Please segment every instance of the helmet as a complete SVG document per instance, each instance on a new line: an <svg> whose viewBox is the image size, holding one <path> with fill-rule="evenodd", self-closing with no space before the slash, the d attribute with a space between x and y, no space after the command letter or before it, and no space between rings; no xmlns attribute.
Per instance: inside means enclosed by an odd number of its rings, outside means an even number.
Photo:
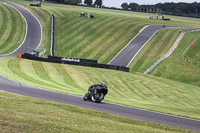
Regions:
<svg viewBox="0 0 200 133"><path fill-rule="evenodd" d="M105 85L106 84L105 81L102 81L101 84Z"/></svg>

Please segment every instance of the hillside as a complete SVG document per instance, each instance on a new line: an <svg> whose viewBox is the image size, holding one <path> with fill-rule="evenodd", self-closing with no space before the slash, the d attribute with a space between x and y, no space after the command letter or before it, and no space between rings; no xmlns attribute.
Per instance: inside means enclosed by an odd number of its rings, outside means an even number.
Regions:
<svg viewBox="0 0 200 133"><path fill-rule="evenodd" d="M143 73L145 71L151 66L170 49L173 44L176 40L179 35L181 30L184 30L182 29L161 29L160 31L155 34L152 38L145 46L135 58L129 66L131 68L131 72L139 72Z"/></svg>
<svg viewBox="0 0 200 133"><path fill-rule="evenodd" d="M33 12L40 21L43 27L43 37L42 44L39 48L46 48L48 51L45 56L49 55L50 41L50 29L51 15L54 14L55 16L55 55L58 56L74 57L83 58L94 59L98 59L100 63L108 63L128 42L138 33L140 29L146 25L152 24L171 25L189 26L195 27L199 27L198 20L199 19L168 16L165 17L170 17L173 21L151 20L149 18L152 14L146 13L138 13L134 12L122 11L103 9L83 7L65 5L46 3L42 3L42 7L29 7L30 2L18 0L17 2L21 4ZM80 17L80 13L84 11L87 15L88 10L94 16L93 20L86 17ZM178 34L171 32L171 35Z"/></svg>
<svg viewBox="0 0 200 133"><path fill-rule="evenodd" d="M156 67L150 74L161 77L173 80L198 86L200 86L200 57L200 36L199 34L200 32L194 32L192 33L186 33L184 37L181 41L180 43L171 56L169 57ZM193 47L191 47L191 44L193 44Z"/></svg>
<svg viewBox="0 0 200 133"><path fill-rule="evenodd" d="M148 18L149 14L144 13L126 12L111 10L72 6L55 4L44 3L41 8L35 7L30 7L28 2L17 1L35 14L39 19L43 27L43 38L41 48L49 48L49 43L50 27L51 14L54 13L56 20L56 34L55 38L56 42L56 55L63 56L79 57L84 58L99 59L100 62L106 63L123 47L129 42L132 37L136 35L143 26L149 24L156 24L180 25L187 26L190 22L190 26L197 26L197 19L177 17L173 20L169 22L158 20L149 20ZM161 96L157 96L161 88L157 87L157 91L152 90L154 85L152 79L160 81L161 79L150 76L144 81L140 82L133 80L135 77L129 73L117 73L125 77L130 76L129 78L124 78L120 77L115 73L114 77L118 77L116 79L111 76L114 71L102 70L98 72L95 71L99 69L89 69L83 68L84 72L88 74L91 73L99 73L101 79L97 76L75 77L76 80L72 79L68 74L72 71L73 73L73 67L69 68L68 72L62 68L57 68L57 66L43 63L37 63L29 61L22 61L21 66L14 62L19 60L12 59L1 59L7 66L2 65L1 72L6 75L17 80L20 80L14 76L18 75L21 80L29 84L39 86L43 88L50 88L65 92L78 95L83 95L89 85L106 79L109 80L111 79L109 87L114 88L113 92L111 91L113 95L109 101L120 101L112 98L115 97L127 97L121 99L128 99L120 103L132 106L153 110L156 108L147 104L153 104L150 102L157 101ZM141 72L149 66L167 51L176 38L180 30L178 29L165 29L158 32L146 46L143 51L147 51L148 56L142 52L137 56L131 65L131 71L134 72L138 71ZM82 11L86 12L88 11L96 17L94 19L82 18L79 16ZM165 88L172 82L167 80L164 86L164 91L160 94L168 96L166 91L172 89L170 88ZM177 88L178 82L174 82L172 88L177 89L185 88L185 84ZM35 76L49 82L49 84L45 84L35 78L31 78ZM124 94L120 92L119 90L124 88L128 91ZM132 86L137 88L141 91L132 91ZM154 98L149 100L149 92L151 92ZM155 111L165 112L165 107ZM24 67L25 69L24 74L28 76L19 73ZM167 107L169 98L160 101L167 102L166 107ZM148 92L140 93L143 89ZM51 74L53 70L55 70L56 74ZM132 101L136 101L134 105L132 105ZM172 109L175 103L171 103ZM32 68L29 73L28 67ZM74 75L78 75L77 70ZM142 79L145 75L140 75ZM121 83L120 86L115 83ZM163 105L160 102L158 106ZM91 81L85 80L86 79L91 79ZM177 114L175 110L173 114ZM63 75L63 70L66 74ZM52 80L57 78L57 81ZM49 51L45 54L48 55ZM48 69L49 66L52 69ZM11 72L11 75L7 74ZM117 86L118 90L115 90ZM199 93L195 91L197 95ZM154 106L157 106L156 102ZM199 105L193 105L196 107ZM169 110L168 113L172 113ZM187 117L193 117L192 115ZM106 76L103 75L104 72ZM175 94L175 99L177 98ZM190 106L187 102L188 106Z"/></svg>
<svg viewBox="0 0 200 133"><path fill-rule="evenodd" d="M21 44L23 42L26 30L26 25L24 20L20 14L13 8L7 5L0 2L0 41L0 55L7 54L8 54L18 48Z"/></svg>
<svg viewBox="0 0 200 133"><path fill-rule="evenodd" d="M106 101L150 110L177 115L198 119L200 119L200 109L200 100L199 96L200 94L199 87L194 86L172 81L170 80L159 78L153 76L136 74L111 70L107 70L87 67L83 67L68 65L49 63L40 62L28 60L12 58L1 58L0 73L8 77L21 82L31 85L40 87L46 89L67 93L82 96L87 92L88 86L99 82L105 80L107 83L109 90L109 92L105 99Z"/></svg>
<svg viewBox="0 0 200 133"><path fill-rule="evenodd" d="M156 34L138 55L129 67L132 69L130 73L86 67L58 64L39 62L28 60L13 58L0 58L0 73L8 77L23 83L55 91L81 96L85 94L90 85L104 80L108 83L109 92L104 101L106 101L129 106L196 119L200 120L200 86L199 80L200 70L198 65L199 59L199 49L198 45L199 39L199 33L192 33L186 34L184 39L174 53L154 70L148 75L142 75L143 71L167 51L179 34L180 29L163 29ZM199 27L199 19L186 18L173 16L165 16L171 18L172 21L152 20L148 19L152 14L91 8L47 3L43 3L41 7L29 7L30 1L12 0L24 6L36 15L43 27L43 38L40 48L46 48L47 52L45 56L49 56L50 40L50 29L51 15L54 14L56 18L56 24L55 49L56 56L66 56L93 59L98 59L100 63L108 63L139 31L143 26L151 24L172 25ZM68 110L71 106L65 106L58 104L37 100L35 105L29 98L20 97L0 92L0 97L4 97L0 104L1 108L0 111L2 115L0 122L0 126L6 124L13 124L13 127L24 127L24 121L34 123L33 127L29 125L30 129L38 128L37 121L47 129L55 128L59 130L58 127L62 126L66 121L62 119L63 115L59 115L56 119L63 120L57 125L47 124L46 121L38 121L32 118L46 118L49 120L52 112L47 111L50 115L39 115L42 113L36 109L45 110L45 108L37 105L41 105L53 110L60 112L59 107L65 109L64 113L64 118L74 112L73 116L67 121L69 123L79 116L78 120L86 119L90 121L90 115L85 116L81 115L88 111L78 108L68 112ZM126 118L114 118L104 113L100 113L99 116L111 118L115 120L107 122L104 126L116 124L113 128L109 128L108 132L118 127L116 131L125 131L124 127L133 128L139 132L187 132L182 130L163 127L159 125L159 127L150 125L150 127L143 123L138 127L132 123L138 123L133 120ZM7 20L8 27L15 27L14 21L12 24L8 22L9 18L2 18L6 16L7 8L13 9L0 3L0 19ZM89 12L96 17L91 19L80 17L80 12ZM11 36L22 37L21 31L13 28ZM84 132L88 129L73 127L71 131L80 131ZM24 113L25 112L24 118L31 116L24 120L15 115L16 111L20 115ZM14 100L17 104L18 109L9 106ZM30 113L28 109L32 108L33 104L34 109L39 114ZM189 44L194 42L194 47L185 52ZM20 106L22 101L29 101L30 105ZM3 29L4 21L0 21L0 28ZM3 35L10 36L11 30ZM12 41L5 44L12 47ZM16 123L10 123L8 122L14 119ZM24 22L20 27L26 27ZM2 119L9 123L2 123ZM16 21L22 18L17 16ZM181 57L184 51L184 60ZM97 122L102 122L97 117ZM17 123L22 120L22 125ZM4 31L0 30L0 36ZM25 110L20 109L25 106ZM85 123L81 123L86 127ZM97 112L91 112L92 114Z"/></svg>
<svg viewBox="0 0 200 133"><path fill-rule="evenodd" d="M190 26L197 26L197 19L177 17L168 22L159 20L149 20L148 18L149 14L144 13L126 12L111 10L82 7L44 3L41 8L35 7L30 7L28 2L17 1L35 14L39 19L43 27L43 38L41 46L43 48L49 48L49 41L50 28L51 14L54 13L56 20L56 34L55 38L56 42L56 54L60 56L82 57L94 59L99 59L100 62L107 63L126 43L124 42L129 42L132 37L137 34L144 25L151 24L156 24L180 25L187 26L190 22ZM198 94L198 88L189 85L188 88L194 88L195 91L190 93L185 84L174 82L150 76L144 77L144 75L140 75L139 77L145 80L134 80L138 75L126 73L104 70L85 68L80 68L84 73L83 75L79 75L79 70L74 70L74 67L69 67L67 71L60 65L41 63L23 60L19 60L6 58L0 60L6 64L2 64L1 73L15 79L29 84L73 94L78 95L83 95L89 85L104 80L108 80L109 88L113 89L108 97L109 101L127 105L137 107L163 112L176 114L190 117L197 118L195 114L191 116L178 109L169 109L168 106L175 107L177 97L182 97L181 90L185 88L183 93L188 93L188 95ZM178 29L165 29L158 32L144 49L148 55L145 55L143 51L138 55L130 66L132 72L138 71L141 72L149 66L167 50L177 37L180 30ZM86 12L88 11L96 17L94 19L82 18L79 16L82 11ZM186 101L191 99L187 99L184 103L181 102L179 106L186 105L184 107L191 106L195 108L199 106L198 103L191 105ZM168 90L178 89L172 97L171 101L169 102ZM162 87L158 86L156 81L160 81L163 80ZM198 101L198 97L194 97L194 101ZM164 108L162 102L166 102L166 106ZM149 63L148 59L153 59ZM73 78L72 77L73 72L75 72ZM57 78L57 82L53 80ZM158 100L162 103L157 103ZM151 45L155 45L152 48ZM131 90L135 88L137 90ZM49 52L45 53L48 55Z"/></svg>

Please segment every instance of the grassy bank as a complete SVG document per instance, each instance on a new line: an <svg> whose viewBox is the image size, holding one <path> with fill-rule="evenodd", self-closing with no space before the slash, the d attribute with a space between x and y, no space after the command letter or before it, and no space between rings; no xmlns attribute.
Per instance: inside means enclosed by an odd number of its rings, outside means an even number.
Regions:
<svg viewBox="0 0 200 133"><path fill-rule="evenodd" d="M140 29L146 25L153 24L158 24L181 25L187 25L187 22L182 21L176 18L177 21L167 22L159 20L149 20L147 16L153 14L148 14L140 13L117 11L101 9L90 8L82 7L78 7L62 5L48 4L43 4L42 9L51 14L55 14L55 56L60 56L82 58L94 59L99 60L100 63L108 63L128 42L138 33ZM86 12L89 10L91 14L96 17L93 19L84 18L80 17L80 12ZM171 36L175 36L171 39L173 40L176 36L174 32L170 32ZM194 22L190 25L196 25L196 21L192 21Z"/></svg>
<svg viewBox="0 0 200 133"><path fill-rule="evenodd" d="M8 5L4 4L5 3L0 2L0 38L0 55L7 54L8 54L18 48L21 44L23 42L26 30L26 25L24 20L20 14L13 8Z"/></svg>
<svg viewBox="0 0 200 133"><path fill-rule="evenodd" d="M109 92L105 99L107 101L120 104L161 112L193 118L200 119L200 108L199 87L194 86L155 77L154 76L135 74L117 71L100 69L85 67L81 67L69 65L46 63L20 59L12 58L4 58L0 60L1 61L0 68L0 73L6 76L21 82L35 86L51 90L82 96L87 92L88 87L92 84L98 83L101 81L106 81L109 89Z"/></svg>
<svg viewBox="0 0 200 133"><path fill-rule="evenodd" d="M139 133L143 132L149 133L160 132L165 133L188 132L194 132L192 131L178 128L164 125L151 123L118 116L106 113L95 111L90 110L68 105L61 104L57 103L20 96L15 95L3 92L0 92L0 133L13 132L68 132L72 133L83 132L104 132L109 133L134 132Z"/></svg>
<svg viewBox="0 0 200 133"><path fill-rule="evenodd" d="M107 63L128 43L139 31L143 26L151 24L172 25L177 25L199 27L198 20L199 19L168 16L173 21L151 20L148 17L154 14L148 13L143 13L113 10L93 8L74 6L65 5L48 3L42 3L42 7L30 7L29 5L31 2L19 0L12 0L24 6L36 15L36 16L40 21L43 27L43 39L40 48L46 48L47 50L46 56L49 55L50 41L50 25L51 15L54 14L56 19L55 24L55 55L58 56L74 57L83 58L94 59L98 59L100 63ZM87 15L88 10L95 17L94 19L82 18L80 17L80 13L84 11ZM171 32L171 34L176 36L176 33Z"/></svg>
<svg viewBox="0 0 200 133"><path fill-rule="evenodd" d="M168 51L176 40L179 35L181 30L184 30L182 29L161 29L160 31L156 33L153 37L145 46L135 58L129 66L132 69L129 71L134 72L139 72L143 73L145 71L151 66L167 52L169 52Z"/></svg>
<svg viewBox="0 0 200 133"><path fill-rule="evenodd" d="M195 32L191 33L186 33L184 37L181 41L177 48L175 50L172 55L158 65L150 74L155 75L161 77L170 79L185 83L191 84L193 85L200 86L200 57L200 36L199 34L200 32ZM195 46L191 47L191 45L192 44Z"/></svg>
<svg viewBox="0 0 200 133"><path fill-rule="evenodd" d="M135 22L135 19L130 20L128 19L123 19L127 17L121 16L117 17L117 15L112 12L107 12L92 8L78 7L62 5L46 4L40 10L44 10L51 14L55 14L55 55L58 56L73 57L80 58L95 59L102 63L107 63L127 44L139 31L142 27L147 24L144 23ZM86 17L80 17L80 12L86 12L89 10L91 14L96 17L93 19L89 19ZM35 12L35 10L32 11Z"/></svg>

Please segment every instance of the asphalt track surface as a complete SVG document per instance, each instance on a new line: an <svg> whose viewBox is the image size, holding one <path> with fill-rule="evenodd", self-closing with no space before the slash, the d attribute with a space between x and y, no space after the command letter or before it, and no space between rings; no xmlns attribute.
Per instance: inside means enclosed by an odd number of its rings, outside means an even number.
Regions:
<svg viewBox="0 0 200 133"><path fill-rule="evenodd" d="M98 104L91 102L84 102L81 97L65 94L51 91L31 86L23 84L7 78L1 75L0 76L0 90L20 95L32 97L42 99L48 100L56 102L78 106L85 108L109 113L123 116L136 119L147 121L164 124L180 127L197 131L200 131L200 121L181 117L164 114L130 107L120 105L104 102ZM25 9L20 6L13 3L7 2L9 4L15 7L24 17L27 23L27 33L24 41L20 47L16 50L8 55L0 56L0 57L9 56L15 56L19 53L29 52L28 46L34 49L38 47L41 41L41 27L38 21L29 11ZM153 34L163 26L158 25L150 26L143 30L139 35L135 37L136 40L141 41L145 44L145 40L149 40ZM150 31L151 35L145 35ZM139 46L131 46L134 47L139 49ZM132 57L126 60L129 62ZM133 51L137 53L137 49ZM136 37L141 36L140 39ZM113 60L112 64L115 61ZM133 39L131 42L135 40Z"/></svg>
<svg viewBox="0 0 200 133"><path fill-rule="evenodd" d="M6 1L5 3L11 6L17 10L23 17L26 22L26 35L23 42L19 47L19 48L12 52L6 55L1 55L0 57L12 56L16 57L19 54L27 53L31 53L34 50L38 48L41 42L42 38L42 30L41 25L37 18L29 11L21 6L11 2ZM0 0L0 2L5 2L2 0Z"/></svg>
<svg viewBox="0 0 200 133"><path fill-rule="evenodd" d="M145 45L153 36L156 32L163 28L163 25L149 25L151 26L147 26L146 28L136 35L135 39L134 37L120 52L107 64L120 66L124 66L128 67L128 66L134 58L140 51ZM186 27L175 26L165 25L164 29L165 28L184 28Z"/></svg>

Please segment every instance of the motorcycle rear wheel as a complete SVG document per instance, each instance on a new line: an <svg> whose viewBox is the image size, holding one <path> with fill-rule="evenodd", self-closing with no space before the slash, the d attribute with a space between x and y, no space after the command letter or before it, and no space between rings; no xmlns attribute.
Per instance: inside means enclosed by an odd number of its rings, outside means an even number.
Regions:
<svg viewBox="0 0 200 133"><path fill-rule="evenodd" d="M103 93L99 93L98 95L97 93L97 98L93 101L96 103L100 103L104 98L104 94Z"/></svg>

